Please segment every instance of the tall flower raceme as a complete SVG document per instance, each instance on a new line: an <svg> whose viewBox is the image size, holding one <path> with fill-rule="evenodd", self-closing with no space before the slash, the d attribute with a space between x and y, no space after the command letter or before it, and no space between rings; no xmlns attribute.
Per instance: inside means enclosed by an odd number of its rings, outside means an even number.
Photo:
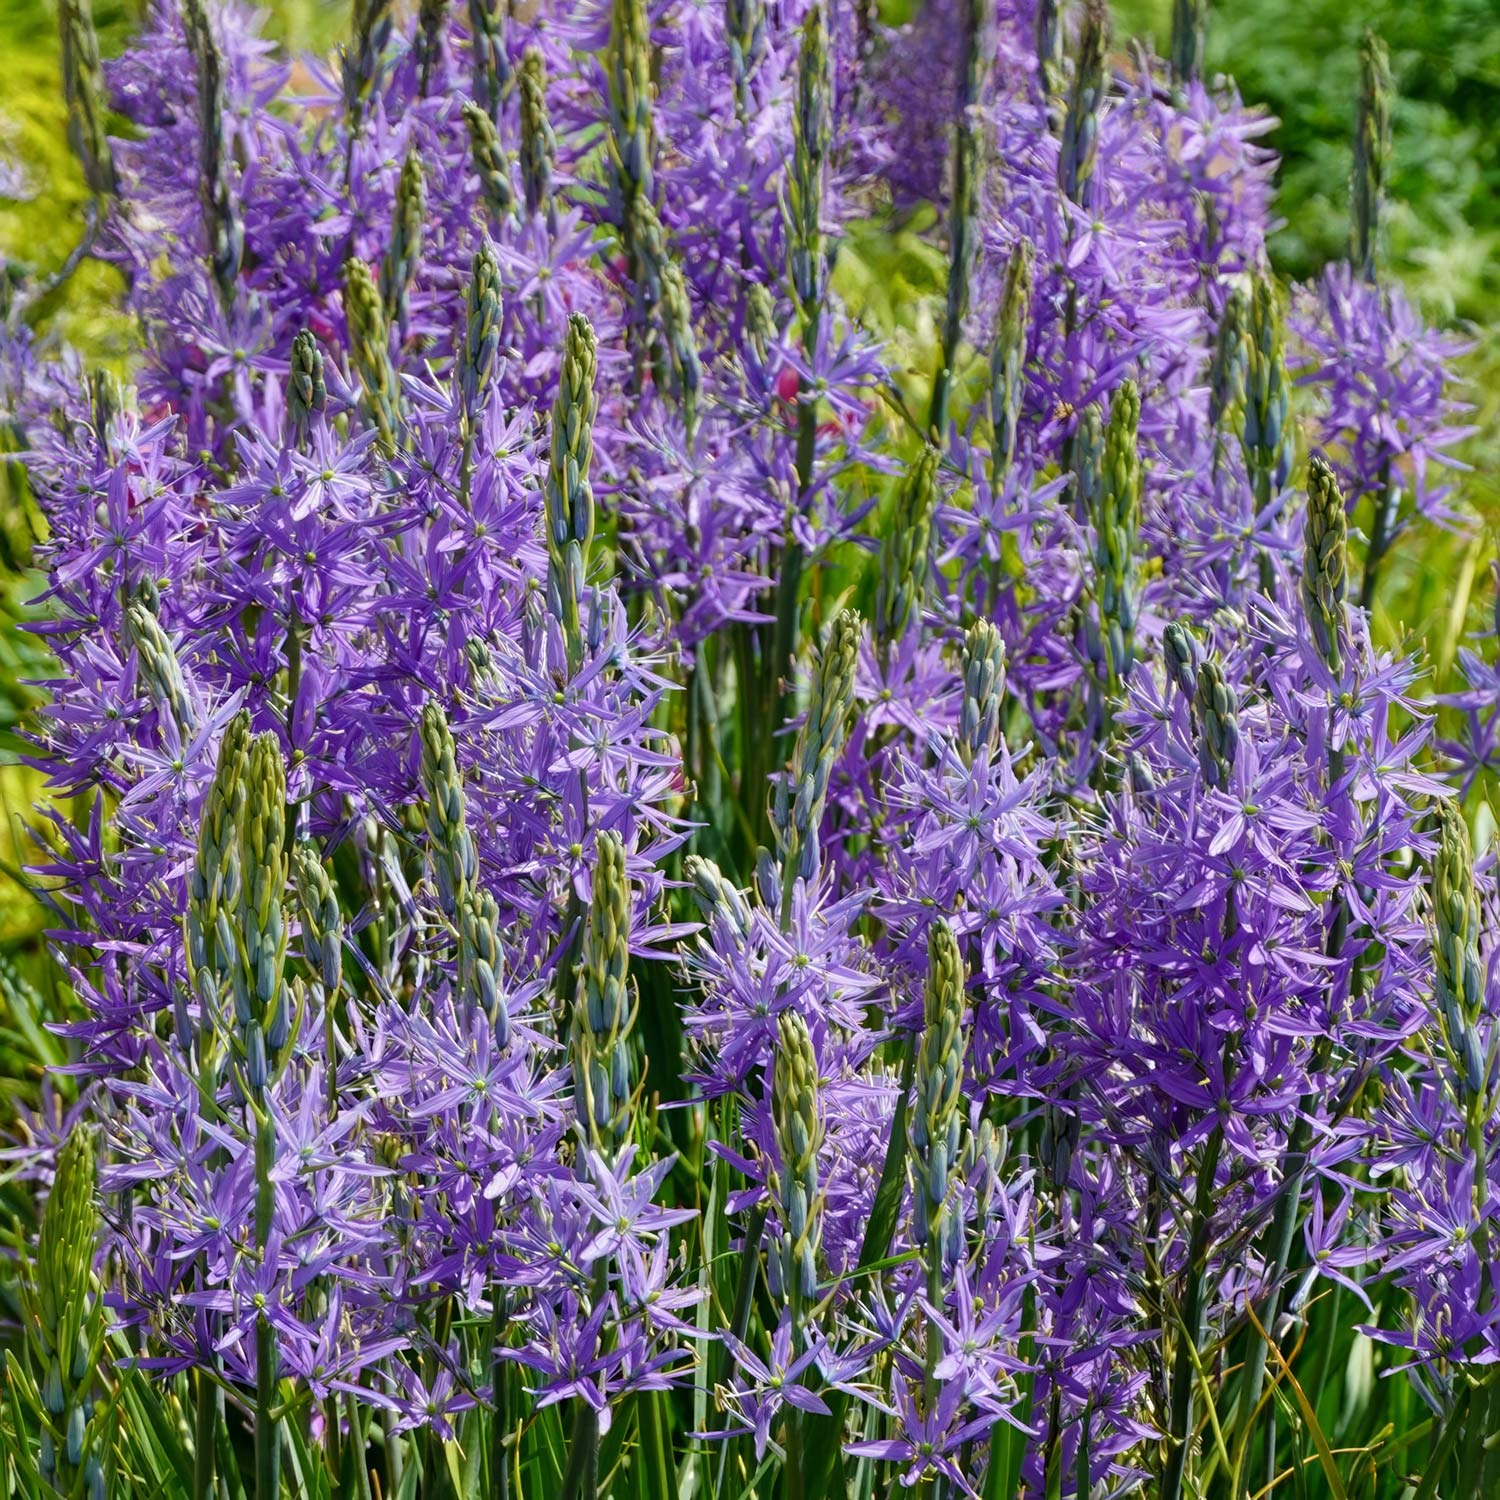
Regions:
<svg viewBox="0 0 1500 1500"><path fill-rule="evenodd" d="M1379 557L1345 507L1402 485L1453 436L1445 357L1390 290L1343 289L1379 351L1305 357L1327 330L1298 297L1288 327L1264 258L1270 194L1263 118L1201 75L1202 6L1180 5L1174 62L1119 71L1101 6L936 4L908 30L887 30L866 7L805 3L360 6L339 64L290 72L237 9L163 3L103 81L135 129L107 147L121 208L100 185L100 251L124 265L147 342L132 388L17 344L4 361L51 534L44 557L58 690L33 753L88 815L50 818L39 862L84 1018L64 1029L96 1091L106 1243L97 1284L207 1494L251 1456L262 1494L320 1462L340 1486L375 1467L383 1493L896 1494L1256 1493L1308 1456L1276 1412L1326 1284L1369 1301L1437 1419L1424 1452L1465 1476L1490 1460L1462 1425L1494 1399L1482 1383L1494 1318L1480 1248L1492 1211L1489 864L1467 865L1412 666L1373 651L1354 580ZM950 268L909 400L840 295L853 220L916 192L936 199L934 261ZM109 1369L37 1388L52 1426L87 1460L116 1451L98 1413ZM77 149L100 175L95 68L70 5Z"/></svg>

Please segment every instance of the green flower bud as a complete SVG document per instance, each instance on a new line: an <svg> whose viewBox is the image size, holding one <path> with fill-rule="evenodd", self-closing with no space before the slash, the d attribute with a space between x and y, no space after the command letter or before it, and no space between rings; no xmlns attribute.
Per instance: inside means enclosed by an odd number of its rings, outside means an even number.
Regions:
<svg viewBox="0 0 1500 1500"><path fill-rule="evenodd" d="M793 123L793 155L786 186L790 281L794 301L804 326L804 343L814 342L825 290L826 258L822 228L826 166L831 134L829 40L822 3L812 4L803 23Z"/></svg>
<svg viewBox="0 0 1500 1500"><path fill-rule="evenodd" d="M585 651L580 611L595 526L595 510L590 476L597 397L595 386L597 347L592 326L582 314L571 315L561 376L552 412L550 468L544 491L546 541L549 559L548 604L563 629L570 672L578 671Z"/></svg>
<svg viewBox="0 0 1500 1500"><path fill-rule="evenodd" d="M45 1422L39 1467L44 1481L59 1495L102 1493L99 1441L91 1427L97 1391L96 1375L104 1343L104 1310L93 1272L101 1224L96 1195L97 1133L91 1125L77 1125L58 1152L53 1185L43 1206L35 1258L26 1265L20 1288L25 1327L36 1367L43 1372L40 1395Z"/></svg>
<svg viewBox="0 0 1500 1500"><path fill-rule="evenodd" d="M991 490L999 494L1014 461L1020 413L1024 395L1024 368L1027 356L1034 269L1034 248L1031 241L1023 237L1013 248L1006 264L998 323L990 358L990 411L993 435L990 463Z"/></svg>
<svg viewBox="0 0 1500 1500"><path fill-rule="evenodd" d="M378 432L380 450L388 457L393 456L404 428L399 382L391 356L389 332L382 301L374 277L365 262L352 258L345 266L344 302L350 342L350 357L364 394L366 412Z"/></svg>
<svg viewBox="0 0 1500 1500"><path fill-rule="evenodd" d="M1208 0L1174 0L1172 17L1171 60L1172 76L1180 86L1198 80L1201 76L1203 67Z"/></svg>
<svg viewBox="0 0 1500 1500"><path fill-rule="evenodd" d="M197 66L200 162L200 186L208 235L210 266L224 306L232 306L243 255L243 226L228 178L223 130L223 60L201 0L183 0L183 20L187 40Z"/></svg>
<svg viewBox="0 0 1500 1500"><path fill-rule="evenodd" d="M413 43L413 50L419 69L419 91L424 98L428 93L433 69L441 61L445 34L448 26L449 0L420 0L417 31Z"/></svg>
<svg viewBox="0 0 1500 1500"><path fill-rule="evenodd" d="M450 917L455 917L477 876L477 856L473 840L467 828L463 776L457 765L455 746L445 713L439 703L432 699L423 707L420 728L422 754L421 779L426 798L425 818L429 858L442 910Z"/></svg>
<svg viewBox="0 0 1500 1500"><path fill-rule="evenodd" d="M773 819L787 888L796 876L810 883L816 880L821 865L819 836L832 769L844 749L853 702L854 680L863 625L858 614L845 608L837 617L813 678L806 718L799 730L788 770L778 789Z"/></svg>
<svg viewBox="0 0 1500 1500"><path fill-rule="evenodd" d="M403 334L408 322L408 292L416 273L422 250L427 201L425 178L421 156L413 149L406 154L399 179L392 223L391 238L380 272L380 289L383 308L388 322Z"/></svg>
<svg viewBox="0 0 1500 1500"><path fill-rule="evenodd" d="M726 879L716 862L699 856L689 855L684 863L684 872L690 885L692 894L706 922L721 917L738 938L748 937L752 920L750 909L741 891Z"/></svg>
<svg viewBox="0 0 1500 1500"><path fill-rule="evenodd" d="M1167 625L1163 639L1164 656L1169 676L1191 704L1197 691L1199 665L1204 660L1202 648L1194 635L1182 622L1174 620Z"/></svg>
<svg viewBox="0 0 1500 1500"><path fill-rule="evenodd" d="M504 93L510 86L512 74L506 37L506 19L510 0L468 0L469 27L473 60L474 94L492 118L497 116Z"/></svg>
<svg viewBox="0 0 1500 1500"><path fill-rule="evenodd" d="M1393 84L1388 52L1384 41L1372 31L1365 30L1360 52L1360 92L1354 141L1354 159L1351 190L1350 260L1367 282L1375 282L1384 192L1392 150L1391 111Z"/></svg>
<svg viewBox="0 0 1500 1500"><path fill-rule="evenodd" d="M907 631L920 617L930 563L931 530L938 500L937 470L939 450L929 443L909 469L898 495L896 507L883 530L874 624L876 639L883 654L903 639Z"/></svg>
<svg viewBox="0 0 1500 1500"><path fill-rule="evenodd" d="M325 1004L332 1005L341 985L344 921L338 898L315 844L305 840L297 843L292 850L292 875L297 896L305 958L325 991Z"/></svg>
<svg viewBox="0 0 1500 1500"><path fill-rule="evenodd" d="M780 1013L772 1086L773 1131L780 1164L779 1188L783 1231L781 1270L783 1291L801 1319L802 1306L817 1294L817 1259L821 1248L823 1207L819 1192L818 1155L824 1135L819 1089L818 1057L805 1021L795 1010Z"/></svg>
<svg viewBox="0 0 1500 1500"><path fill-rule="evenodd" d="M305 441L314 413L322 413L326 407L326 391L322 353L311 330L303 329L294 337L287 388L287 402L289 421L294 440L300 443Z"/></svg>
<svg viewBox="0 0 1500 1500"><path fill-rule="evenodd" d="M959 748L967 764L995 751L1000 739L1000 720L1005 690L1006 654L1003 640L997 627L991 621L977 620L967 633L962 654L963 692L959 723Z"/></svg>
<svg viewBox="0 0 1500 1500"><path fill-rule="evenodd" d="M352 40L342 51L342 79L344 103L351 139L361 132L368 105L380 84L393 28L393 0L353 0Z"/></svg>
<svg viewBox="0 0 1500 1500"><path fill-rule="evenodd" d="M497 988L501 966L498 905L492 894L481 890L467 893L459 910L459 989L468 1004L477 1006L491 1021L498 1045L503 1049L508 1046L510 1037L510 1016Z"/></svg>
<svg viewBox="0 0 1500 1500"><path fill-rule="evenodd" d="M469 130L473 165L479 179L481 198L495 223L503 223L513 212L516 202L511 176L510 160L500 141L493 121L488 113L473 101L464 101L461 112Z"/></svg>
<svg viewBox="0 0 1500 1500"><path fill-rule="evenodd" d="M547 82L544 57L539 48L530 45L524 53L520 73L521 176L527 213L534 216L541 214L553 219L552 189L556 166L556 140L547 105Z"/></svg>
<svg viewBox="0 0 1500 1500"><path fill-rule="evenodd" d="M764 0L725 0L725 20L724 27L738 111L742 117L747 117L751 103L750 84L766 49L767 27Z"/></svg>
<svg viewBox="0 0 1500 1500"><path fill-rule="evenodd" d="M1236 697L1226 683L1220 664L1211 658L1205 658L1198 666L1194 702L1194 715L1199 729L1199 761L1205 784L1212 788L1228 788L1233 775L1239 740Z"/></svg>
<svg viewBox="0 0 1500 1500"><path fill-rule="evenodd" d="M238 848L240 892L236 926L238 962L232 974L238 1040L251 1093L260 1096L291 1040L291 1010L283 978L288 938L284 902L288 880L286 845L286 775L280 744L274 732L256 735L250 742L244 777L245 798Z"/></svg>
<svg viewBox="0 0 1500 1500"><path fill-rule="evenodd" d="M916 1095L909 1122L910 1156L916 1189L914 1196L914 1240L942 1255L948 1235L950 1173L961 1162L962 1090L966 970L953 933L946 922L939 920L929 930L929 965L925 991L924 1028L915 1069Z"/></svg>
<svg viewBox="0 0 1500 1500"><path fill-rule="evenodd" d="M1095 509L1093 513L1095 581L1110 682L1116 686L1126 678L1133 663L1136 610L1136 573L1133 554L1140 520L1142 469L1138 451L1139 395L1134 381L1126 380L1115 394L1105 435Z"/></svg>
<svg viewBox="0 0 1500 1500"><path fill-rule="evenodd" d="M170 717L183 744L190 740L197 727L197 715L172 642L152 610L139 602L133 602L126 607L126 624L129 641L135 650L139 675L148 695L160 711Z"/></svg>
<svg viewBox="0 0 1500 1500"><path fill-rule="evenodd" d="M617 833L598 833L591 902L585 932L570 1034L577 1115L592 1147L613 1158L630 1131L634 1090L628 1045L637 1010L627 981L632 910L624 847Z"/></svg>
<svg viewBox="0 0 1500 1500"><path fill-rule="evenodd" d="M58 16L61 43L63 87L68 116L67 131L69 144L81 163L87 185L94 194L111 197L117 190L112 152L105 123L106 97L91 0L60 0Z"/></svg>
<svg viewBox="0 0 1500 1500"><path fill-rule="evenodd" d="M1293 450L1293 433L1289 415L1290 389L1285 366L1285 340L1279 299L1272 278L1259 274L1254 278L1251 295L1242 437L1245 462L1258 508L1265 509L1285 487L1290 473Z"/></svg>
<svg viewBox="0 0 1500 1500"><path fill-rule="evenodd" d="M487 239L473 256L470 277L466 290L464 336L462 354L461 379L465 421L471 430L476 424L497 366L502 317L501 274L494 247Z"/></svg>
<svg viewBox="0 0 1500 1500"><path fill-rule="evenodd" d="M219 744L214 777L199 814L197 853L189 879L185 932L188 974L198 1000L201 1031L200 1053L208 1057L215 1049L220 1019L220 997L237 961L238 951L233 935L233 914L238 911L240 896L240 846L246 794L245 782L251 737L248 712L241 710L226 725ZM192 1042L184 1006L178 1015L179 1043L186 1052Z"/></svg>
<svg viewBox="0 0 1500 1500"><path fill-rule="evenodd" d="M1432 948L1434 967L1434 990L1443 1029L1454 1066L1459 1097L1467 1104L1481 1104L1485 1080L1484 1056L1478 1029L1484 1009L1484 980L1478 945L1480 913L1468 826L1460 806L1446 798L1435 805L1439 837L1431 868Z"/></svg>
<svg viewBox="0 0 1500 1500"><path fill-rule="evenodd" d="M1335 474L1322 454L1313 454L1309 465L1307 507L1303 541L1302 603L1319 655L1335 676L1343 675L1341 638L1347 583L1347 523L1345 505Z"/></svg>
<svg viewBox="0 0 1500 1500"><path fill-rule="evenodd" d="M1089 0L1085 12L1078 53L1063 126L1058 166L1058 180L1064 195L1072 202L1082 205L1087 201L1096 163L1098 136L1098 113L1105 95L1108 15L1103 0Z"/></svg>

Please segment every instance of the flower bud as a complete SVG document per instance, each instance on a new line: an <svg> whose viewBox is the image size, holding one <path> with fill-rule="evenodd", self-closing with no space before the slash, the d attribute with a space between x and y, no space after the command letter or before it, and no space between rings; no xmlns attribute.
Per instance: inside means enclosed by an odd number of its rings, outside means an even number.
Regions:
<svg viewBox="0 0 1500 1500"><path fill-rule="evenodd" d="M1320 657L1336 677L1343 672L1341 638L1347 582L1347 522L1344 500L1335 475L1323 454L1314 453L1309 464L1307 506L1304 530L1301 592L1305 615Z"/></svg>
<svg viewBox="0 0 1500 1500"><path fill-rule="evenodd" d="M503 223L513 212L516 202L511 176L510 160L500 141L493 121L488 113L471 99L462 105L462 114L469 131L473 165L478 177L481 198L495 224Z"/></svg>
<svg viewBox="0 0 1500 1500"><path fill-rule="evenodd" d="M455 746L446 715L438 702L430 699L422 711L420 733L422 753L421 778L426 798L426 827L428 850L441 907L450 918L456 915L467 891L477 877L477 854L466 824L465 799L462 774L457 766Z"/></svg>
<svg viewBox="0 0 1500 1500"><path fill-rule="evenodd" d="M1000 741L1000 719L1006 683L1006 654L1003 640L997 627L990 621L978 620L966 634L962 657L963 690L958 733L960 751L967 764L994 752Z"/></svg>
<svg viewBox="0 0 1500 1500"><path fill-rule="evenodd" d="M91 0L62 0L57 9L61 42L63 87L68 116L67 131L69 144L81 163L87 185L93 193L108 197L117 191L112 152L105 123L106 97Z"/></svg>
<svg viewBox="0 0 1500 1500"><path fill-rule="evenodd" d="M909 1122L910 1155L916 1190L914 1194L914 1239L942 1255L947 1234L950 1171L959 1165L963 1119L961 1114L966 970L952 931L946 922L939 919L929 930L929 961L924 1004L924 1027L915 1069L916 1095Z"/></svg>
<svg viewBox="0 0 1500 1500"><path fill-rule="evenodd" d="M844 748L853 701L854 678L863 626L857 613L847 609L840 612L814 674L806 718L799 730L788 770L779 786L773 818L786 882L796 875L812 884L820 870L819 835L832 769Z"/></svg>
<svg viewBox="0 0 1500 1500"><path fill-rule="evenodd" d="M313 333L307 329L301 329L293 340L287 388L287 407L293 441L300 443L305 441L314 413L322 413L326 407L326 388L324 378L323 356Z"/></svg>
<svg viewBox="0 0 1500 1500"><path fill-rule="evenodd" d="M380 293L387 321L403 334L408 322L408 291L415 276L422 249L427 201L425 177L420 154L413 148L406 154L399 179L393 214L390 241L380 272Z"/></svg>
<svg viewBox="0 0 1500 1500"><path fill-rule="evenodd" d="M1058 178L1062 193L1073 202L1083 206L1087 202L1096 162L1098 137L1098 114L1105 94L1107 39L1107 12L1102 0L1090 0L1086 8L1062 133L1058 166Z"/></svg>
<svg viewBox="0 0 1500 1500"><path fill-rule="evenodd" d="M1195 715L1199 730L1199 761L1205 784L1212 788L1227 788L1232 778L1239 742L1236 699L1226 682L1219 662L1207 657L1198 666L1194 703Z"/></svg>
<svg viewBox="0 0 1500 1500"><path fill-rule="evenodd" d="M390 354L389 331L382 300L369 268L362 260L352 259L345 266L345 311L350 344L350 358L364 393L366 413L377 429L381 451L388 457L394 456L403 427L399 381Z"/></svg>
<svg viewBox="0 0 1500 1500"><path fill-rule="evenodd" d="M592 326L582 314L571 315L560 381L552 412L550 468L544 491L549 605L563 628L570 671L577 672L584 657L580 604L595 527L594 501L590 477L597 398L595 387L597 348Z"/></svg>
<svg viewBox="0 0 1500 1500"><path fill-rule="evenodd" d="M913 623L919 620L927 582L932 525L938 501L937 469L940 452L929 443L908 470L906 480L899 490L895 510L883 530L874 624L876 639L883 653L902 640Z"/></svg>
<svg viewBox="0 0 1500 1500"><path fill-rule="evenodd" d="M618 835L609 831L598 833L591 903L585 930L570 1034L577 1115L593 1148L613 1157L630 1130L633 1091L628 1047L636 1012L628 981L629 949L632 914L624 846Z"/></svg>
<svg viewBox="0 0 1500 1500"><path fill-rule="evenodd" d="M814 1298L817 1287L817 1261L822 1239L822 1205L819 1195L818 1155L824 1132L819 1093L819 1063L805 1020L795 1010L785 1010L778 1019L778 1045L773 1068L772 1095L773 1130L780 1163L779 1192L783 1225L782 1284L793 1306Z"/></svg>
<svg viewBox="0 0 1500 1500"><path fill-rule="evenodd" d="M999 494L1014 462L1020 413L1024 395L1024 368L1027 356L1034 269L1034 247L1029 239L1022 237L1013 248L1006 264L998 323L990 358L990 411L993 434L990 462L991 491Z"/></svg>
<svg viewBox="0 0 1500 1500"><path fill-rule="evenodd" d="M1388 52L1384 41L1371 30L1365 30L1360 51L1360 88L1354 144L1354 158L1351 189L1350 261L1367 282L1375 282L1384 193L1392 149L1391 105L1393 86Z"/></svg>
<svg viewBox="0 0 1500 1500"><path fill-rule="evenodd" d="M547 81L544 57L539 48L531 46L525 50L519 75L520 82L521 172L526 209L529 215L553 216L552 191L556 165L556 140L547 105Z"/></svg>

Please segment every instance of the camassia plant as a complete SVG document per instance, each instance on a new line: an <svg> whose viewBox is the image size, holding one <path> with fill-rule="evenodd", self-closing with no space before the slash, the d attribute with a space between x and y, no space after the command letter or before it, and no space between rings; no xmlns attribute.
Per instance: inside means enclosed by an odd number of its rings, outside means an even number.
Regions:
<svg viewBox="0 0 1500 1500"><path fill-rule="evenodd" d="M57 667L30 749L51 780L34 869L81 1017L61 1023L81 1106L12 1153L47 1195L38 1238L16 1232L22 1287L0 1422L7 1495L726 1500L1342 1496L1464 1500L1500 1494L1498 884L1456 797L1489 750L1496 686L1474 650L1468 748L1439 746L1419 664L1373 648L1366 613L1403 529L1461 516L1438 474L1463 428L1446 367L1454 351L1379 273L1391 88L1382 44L1366 40L1354 138L1350 260L1288 298L1269 271L1270 121L1200 74L1205 5L1178 3L1170 64L1113 49L1099 0L934 0L904 29L842 0L358 1L339 57L290 66L237 4L155 0L128 52L101 64L85 0L60 0L71 136L96 199L85 249L121 269L140 355L124 381L26 333L27 286L15 290L0 372L47 529L40 625ZM851 247L901 218L947 259L946 292L873 327Z"/></svg>

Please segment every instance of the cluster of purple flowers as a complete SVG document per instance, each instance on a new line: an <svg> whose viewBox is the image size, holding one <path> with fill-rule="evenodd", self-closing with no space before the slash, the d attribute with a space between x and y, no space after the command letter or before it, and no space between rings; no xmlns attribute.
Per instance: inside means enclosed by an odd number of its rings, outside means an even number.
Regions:
<svg viewBox="0 0 1500 1500"><path fill-rule="evenodd" d="M1474 860L1413 664L1375 651L1348 575L1362 557L1364 605L1400 526L1455 515L1431 472L1461 435L1448 367L1457 351L1362 265L1334 267L1286 313L1266 260L1273 166L1263 116L1199 77L1190 33L1164 64L1112 54L1101 5L934 0L907 30L826 0L423 6L406 24L368 0L335 67L291 69L237 4L157 0L139 37L102 78L130 138L79 137L104 201L97 252L122 268L144 345L131 385L14 342L0 363L48 525L45 635L59 666L33 748L56 793L37 870L86 1019L67 1028L103 1132L108 1305L146 1366L240 1393L265 1431L304 1417L324 1443L454 1436L489 1412L500 1470L531 1415L567 1403L566 1494L591 1493L612 1426L629 1411L644 1457L748 1476L771 1454L814 1496L855 1475L967 1494L1191 1493L1207 1381L1236 1495L1261 1490L1266 1367L1320 1278L1357 1297L1440 1421L1476 1402L1467 1374L1499 1357L1496 896ZM898 373L837 295L843 228L921 197L940 200L951 275L928 370ZM274 1479L280 1439L257 1432L257 1465Z"/></svg>

